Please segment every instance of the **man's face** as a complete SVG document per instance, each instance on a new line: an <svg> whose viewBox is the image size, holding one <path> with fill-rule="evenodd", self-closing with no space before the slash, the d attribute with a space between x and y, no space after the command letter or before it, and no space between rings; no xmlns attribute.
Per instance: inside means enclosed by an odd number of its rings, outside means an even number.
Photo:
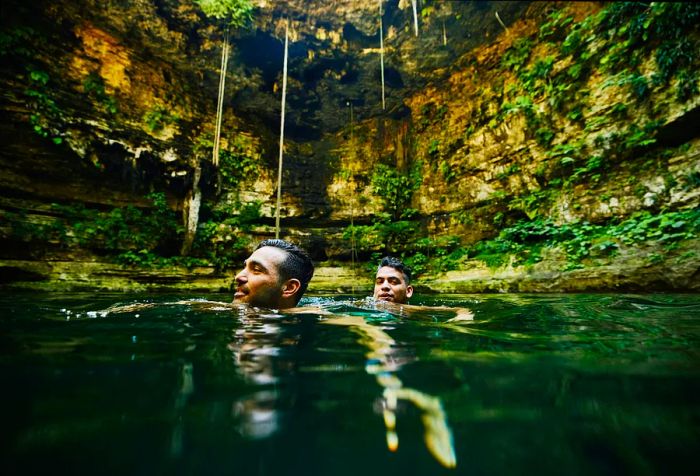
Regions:
<svg viewBox="0 0 700 476"><path fill-rule="evenodd" d="M376 300L389 301L397 303L406 303L413 293L413 287L407 284L405 279L403 273L391 267L385 266L379 269L375 278L374 297Z"/></svg>
<svg viewBox="0 0 700 476"><path fill-rule="evenodd" d="M236 290L234 297L234 303L245 303L252 306L278 309L282 295L283 283L279 271L279 266L286 257L286 252L276 247L264 246L251 254L244 264L244 268L235 276Z"/></svg>

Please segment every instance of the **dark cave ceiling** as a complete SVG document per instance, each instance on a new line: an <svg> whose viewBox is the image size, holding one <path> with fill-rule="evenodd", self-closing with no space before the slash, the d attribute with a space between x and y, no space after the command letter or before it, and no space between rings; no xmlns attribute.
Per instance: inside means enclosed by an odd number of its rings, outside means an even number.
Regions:
<svg viewBox="0 0 700 476"><path fill-rule="evenodd" d="M443 81L453 70L466 66L459 61L469 51L491 42L506 27L519 18L531 2L519 1L475 1L417 0L419 33L415 36L411 0L383 0L383 15L386 110L381 105L379 14L379 0L251 0L255 7L253 23L232 33L232 46L227 77L225 106L233 108L236 115L276 134L279 128L285 23L289 21L290 33L285 135L292 140L310 141L346 126L349 120L348 104L352 103L357 121L381 115L394 118L403 117L409 113L403 99L428 84ZM42 8L52 13L49 21L74 23L79 19L88 20L129 44L145 61L155 56L171 64L198 89L197 93L216 101L223 29L215 20L206 17L194 0L74 0L59 2L39 0L28 11Z"/></svg>
<svg viewBox="0 0 700 476"><path fill-rule="evenodd" d="M379 0L283 0L279 1L258 1L254 24L251 28L236 32L232 57L234 72L256 80L234 91L230 104L242 115L259 118L274 129L279 124L285 19L290 21L286 133L290 138L298 140L313 140L325 132L336 130L348 124L348 104L352 102L355 116L358 120L382 114L396 118L408 114L403 99L415 90L445 78L453 68L459 67L459 58L467 52L487 42L503 30L495 12L506 26L517 19L529 2L445 1L418 1L419 35L415 36L413 14L410 0L389 0L383 2L384 62L386 109L382 111L381 96Z"/></svg>

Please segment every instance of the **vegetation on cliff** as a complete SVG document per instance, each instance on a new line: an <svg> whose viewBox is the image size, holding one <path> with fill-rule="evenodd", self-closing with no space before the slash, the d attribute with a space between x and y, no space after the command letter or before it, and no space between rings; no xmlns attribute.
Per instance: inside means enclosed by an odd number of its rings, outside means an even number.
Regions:
<svg viewBox="0 0 700 476"><path fill-rule="evenodd" d="M527 266L542 261L543 250L562 250L565 256L563 270L597 264L587 258L613 259L620 248L655 242L657 247L647 259L657 263L680 242L696 238L698 221L697 200L678 198L697 189L697 170L669 170L669 159L696 153L691 130L680 141L658 140L673 116L697 107L699 51L698 23L700 8L690 3L613 2L597 12L582 15L569 5L556 5L547 12L545 22L525 34L510 36L510 46L500 52L498 68L491 68L488 58L466 57L469 78L461 83L464 90L477 90L471 95L438 89L418 97L414 103L415 146L418 157L424 160L425 188L431 186L447 195L456 182L484 169L471 158L482 136L494 138L523 133L523 139L499 160L500 171L491 172L482 187L492 191L474 200L464 199L461 205L436 205L438 212L429 217L415 210L388 191L400 186L405 195L415 192L409 172L396 176L395 169L377 169L385 183L382 199L407 212L404 218L393 212L391 221L378 220L373 226L358 227L360 256L375 258L382 253L399 254L420 273L445 271L478 260L490 267L518 264ZM598 213L589 205L595 199L613 204L613 213ZM438 220L448 220L453 234L430 233ZM460 232L476 225L482 230L479 237L467 238ZM643 179L655 176L663 182L653 193ZM695 260L699 257L690 250L682 258ZM619 201L635 202L623 208Z"/></svg>
<svg viewBox="0 0 700 476"><path fill-rule="evenodd" d="M638 248L649 265L700 260L691 245L698 231L700 171L696 122L699 108L700 8L689 2L533 2L519 19L508 19L504 5L495 31L476 50L452 50L469 43L446 39L464 20L446 15L455 6L426 2L421 13L421 36L416 38L398 9L384 11L388 91L386 110L368 104L373 96L353 97L380 79L357 71L353 63L374 56L376 10L359 31L343 25L339 33L319 19L320 30L291 16L296 28L309 28L318 44L300 41L289 52L298 64L312 65L302 71L290 71L290 139L284 149L290 160L284 175L286 236L313 250L316 259L342 264L356 257L370 266L383 254L399 255L424 276L456 269L518 267L525 271L551 261L563 272L608 264ZM232 35L232 72L214 68L221 56L222 25L240 26L251 18L250 1L187 1L179 5L125 2L104 13L74 6L63 11L40 3L13 8L0 33L0 55L8 66L2 74L5 111L13 116L1 130L10 145L3 153L2 233L8 249L37 260L50 255L87 256L137 266L207 265L224 271L241 259L253 242L270 235L277 132L269 115L277 112L281 67L278 5L260 7L251 30ZM306 118L312 115L342 123L347 104L355 104L357 117L344 128L303 131ZM341 107L327 108L328 80L348 88L347 98L332 98ZM222 108L244 95L266 112ZM433 46L420 70L412 58L419 44ZM425 65L451 56L453 60L427 75Z"/></svg>

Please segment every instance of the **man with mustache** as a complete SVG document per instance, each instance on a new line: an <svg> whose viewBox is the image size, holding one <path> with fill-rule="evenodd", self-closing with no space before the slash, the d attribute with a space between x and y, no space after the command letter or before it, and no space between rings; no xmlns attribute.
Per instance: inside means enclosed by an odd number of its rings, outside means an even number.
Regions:
<svg viewBox="0 0 700 476"><path fill-rule="evenodd" d="M387 256L382 259L375 277L374 296L374 300L392 302L398 304L405 304L413 294L413 286L410 285L411 271L403 262L396 258Z"/></svg>
<svg viewBox="0 0 700 476"><path fill-rule="evenodd" d="M233 304L247 304L251 306L272 309L287 309L295 307L306 290L314 272L314 266L309 256L304 250L286 241L278 239L263 240L244 263L244 267L235 277L236 286Z"/></svg>
<svg viewBox="0 0 700 476"><path fill-rule="evenodd" d="M401 315L410 315L422 311L444 310L454 312L456 316L445 322L456 323L473 320L474 315L469 309L457 307L433 306L415 306L407 304L415 289L410 283L411 275L411 269L400 260L394 257L386 256L381 261L376 274L373 297L376 303L381 305L386 311L397 313Z"/></svg>

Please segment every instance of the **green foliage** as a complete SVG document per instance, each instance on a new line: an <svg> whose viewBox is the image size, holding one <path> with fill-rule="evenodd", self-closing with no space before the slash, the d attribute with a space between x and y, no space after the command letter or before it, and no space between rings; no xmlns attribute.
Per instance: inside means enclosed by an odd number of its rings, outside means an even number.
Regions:
<svg viewBox="0 0 700 476"><path fill-rule="evenodd" d="M23 58L31 58L33 54L29 46L38 41L38 36L37 31L30 27L24 26L18 26L10 29L0 31L0 57L15 56Z"/></svg>
<svg viewBox="0 0 700 476"><path fill-rule="evenodd" d="M554 131L547 127L539 127L535 132L535 136L537 143L544 147L548 148L551 144L555 136Z"/></svg>
<svg viewBox="0 0 700 476"><path fill-rule="evenodd" d="M539 38L540 40L551 41L555 39L560 40L565 37L568 27L573 21L573 17L568 16L564 16L564 13L560 9L549 14L546 22L540 26Z"/></svg>
<svg viewBox="0 0 700 476"><path fill-rule="evenodd" d="M523 112L526 116L530 116L535 115L533 99L529 96L518 96L513 103L507 102L503 104L502 109L503 114L506 115L518 112Z"/></svg>
<svg viewBox="0 0 700 476"><path fill-rule="evenodd" d="M396 222L392 222L385 216L383 220L367 226L357 226L345 228L343 236L348 242L354 234L357 252L361 256L369 257L368 271L372 271L380 257L389 254L399 257L403 261L412 268L413 274L417 277L428 272L441 272L456 269L462 257L466 256L466 251L460 244L460 238L456 236L444 236L435 238L425 237L418 239L419 227L417 223L403 220Z"/></svg>
<svg viewBox="0 0 700 476"><path fill-rule="evenodd" d="M622 247L652 241L658 242L667 246L676 244L680 241L695 238L700 230L700 210L692 210L654 214L647 212L640 212L623 221L597 225L586 222L558 224L549 219L538 219L519 222L503 230L496 239L480 241L468 249L469 257L483 261L490 267L502 266L512 259L518 264L532 264L542 260L542 251L547 248L560 248L565 252L567 260L566 269L574 269L582 266L582 260L592 257L605 257L618 252Z"/></svg>
<svg viewBox="0 0 700 476"><path fill-rule="evenodd" d="M85 93L97 100L98 104L110 114L116 114L118 111L116 100L106 92L104 81L100 75L96 72L90 72L83 80L83 89Z"/></svg>
<svg viewBox="0 0 700 476"><path fill-rule="evenodd" d="M579 180L583 177L590 177L592 182L597 182L601 177L601 172L604 170L606 162L603 156L595 155L597 156L592 156L587 159L584 166L576 168L570 179L575 182Z"/></svg>
<svg viewBox="0 0 700 476"><path fill-rule="evenodd" d="M45 86L49 83L49 76L46 72L41 70L29 69L29 77L32 83L36 85Z"/></svg>
<svg viewBox="0 0 700 476"><path fill-rule="evenodd" d="M501 60L501 67L514 71L520 82L509 87L508 96L523 98L527 96L534 98L546 97L549 105L555 110L569 111L567 117L573 121L582 121L583 107L578 100L588 92L578 86L599 66L613 76L606 83L627 88L635 99L642 100L649 98L653 87L670 84L675 77L676 97L681 101L687 101L699 93L698 78L693 69L698 60L699 42L697 34L700 16L700 8L691 3L669 2L609 2L599 14L578 22L560 10L552 12L541 26L538 40L561 44L561 57L572 56L574 62L562 71L554 72L555 57L549 56L536 60L528 68L532 47L532 39L521 39L508 49ZM529 127L534 131L542 126L543 117L521 99L521 103L505 102L498 115L489 122L495 127L503 116L517 111L526 113ZM650 56L656 59L657 72L645 75L640 72L643 59ZM536 134L535 139L546 148L550 143L547 135Z"/></svg>
<svg viewBox="0 0 700 476"><path fill-rule="evenodd" d="M458 211L453 215L455 220L459 223L463 225L470 225L474 223L474 219L470 213L467 210L463 209Z"/></svg>
<svg viewBox="0 0 700 476"><path fill-rule="evenodd" d="M196 0L206 15L223 21L228 25L237 28L243 27L252 21L253 6L250 0Z"/></svg>
<svg viewBox="0 0 700 476"><path fill-rule="evenodd" d="M694 170L685 175L684 180L685 183L683 189L688 190L696 188L700 188L700 171Z"/></svg>
<svg viewBox="0 0 700 476"><path fill-rule="evenodd" d="M458 170L451 165L448 158L443 158L440 149L441 144L440 140L433 138L428 145L427 152L430 157L431 168L440 172L445 182L449 183L456 179L458 175Z"/></svg>
<svg viewBox="0 0 700 476"><path fill-rule="evenodd" d="M45 138L50 138L56 145L61 144L63 140L51 125L56 123L59 119L61 115L61 111L54 100L49 96L49 85L50 77L45 71L31 67L27 67L27 73L29 81L29 85L24 92L30 107L34 111L30 116L30 123L35 133Z"/></svg>
<svg viewBox="0 0 700 476"><path fill-rule="evenodd" d="M555 145L547 154L550 159L553 159L554 166L554 170L559 171L560 175L566 177L572 173L575 164L580 161L583 156L585 149L585 143L581 140L573 141L573 142Z"/></svg>
<svg viewBox="0 0 700 476"><path fill-rule="evenodd" d="M199 222L193 246L193 255L201 257L208 262L212 264L218 269L225 269L239 262L242 256L246 251L249 240L239 235L236 231L235 223L220 223L213 221Z"/></svg>
<svg viewBox="0 0 700 476"><path fill-rule="evenodd" d="M426 237L416 241L414 249L404 257L404 261L413 269L415 274L418 275L428 272L443 272L456 269L461 260L467 255L467 250L461 246L461 241L459 236L448 235L434 238Z"/></svg>
<svg viewBox="0 0 700 476"><path fill-rule="evenodd" d="M240 232L250 230L250 225L261 218L261 204L257 202L249 203L240 207L237 215L218 213L209 213L210 217L199 224L190 256L185 257L177 255L183 235L183 230L174 211L170 209L164 193L154 193L147 196L151 203L150 208L142 209L131 205L106 211L87 208L83 205L53 205L53 212L65 218L47 223L30 222L23 214L5 214L4 218L10 223L12 236L23 241L53 242L65 245L76 245L107 256L116 262L128 265L149 267L214 265L218 269L223 269L239 262L246 253L249 242Z"/></svg>
<svg viewBox="0 0 700 476"><path fill-rule="evenodd" d="M374 252L397 254L405 253L411 247L407 244L414 241L419 232L418 223L407 220L403 220L393 221L389 215L383 215L371 225L360 225L350 226L345 229L343 233L343 239L349 242L354 237L357 254L365 255Z"/></svg>
<svg viewBox="0 0 700 476"><path fill-rule="evenodd" d="M501 60L501 67L505 69L517 72L526 65L532 51L533 43L529 38L520 38L514 42L512 46L506 50Z"/></svg>
<svg viewBox="0 0 700 476"><path fill-rule="evenodd" d="M151 133L156 133L164 129L166 126L176 124L180 121L179 115L170 112L166 106L162 104L156 104L143 115L143 120Z"/></svg>
<svg viewBox="0 0 700 476"><path fill-rule="evenodd" d="M115 208L107 213L87 208L82 205L53 205L54 210L66 217L71 231L72 238L83 247L102 250L112 253L127 251L137 252L141 250L152 252L177 239L181 232L176 215L168 206L164 193L154 193L147 196L152 202L152 209L145 211L131 205L120 208Z"/></svg>
<svg viewBox="0 0 700 476"><path fill-rule="evenodd" d="M444 104L443 104L439 106L438 107L435 113L435 118L438 122L443 121L448 111L448 106Z"/></svg>
<svg viewBox="0 0 700 476"><path fill-rule="evenodd" d="M242 206L239 212L238 219L238 224L242 227L247 230L249 225L260 220L262 216L262 202L258 201L247 203Z"/></svg>
<svg viewBox="0 0 700 476"><path fill-rule="evenodd" d="M655 83L664 85L668 83L675 73L680 70L687 71L686 68L690 67L695 59L694 52L695 45L687 38L681 38L676 41L668 40L659 45L655 52L655 60L659 70L654 79Z"/></svg>
<svg viewBox="0 0 700 476"><path fill-rule="evenodd" d="M497 227L501 227L504 223L506 218L504 213L500 211L493 216L492 220L493 224Z"/></svg>
<svg viewBox="0 0 700 476"><path fill-rule="evenodd" d="M220 270L226 269L241 262L247 253L250 240L246 237L250 234L252 224L259 221L261 217L261 202L256 201L244 204L236 204L234 209L226 211L222 210L211 211L203 208L200 215L207 217L199 222L192 249L191 256L199 259L205 263L213 265Z"/></svg>
<svg viewBox="0 0 700 476"><path fill-rule="evenodd" d="M420 130L427 128L431 124L438 123L443 121L448 111L447 105L437 105L434 103L429 102L422 105L420 109L420 117L417 122L417 125Z"/></svg>
<svg viewBox="0 0 700 476"><path fill-rule="evenodd" d="M513 114L521 113L525 115L527 125L530 127L536 127L539 123L538 115L533 101L530 96L525 95L516 97L515 102L506 102L502 105L498 115L490 122L490 126L494 127L506 116Z"/></svg>
<svg viewBox="0 0 700 476"><path fill-rule="evenodd" d="M623 87L628 86L633 95L637 100L641 100L647 98L650 92L650 84L645 76L636 71L625 71L611 77L603 83L604 87L614 86Z"/></svg>
<svg viewBox="0 0 700 476"><path fill-rule="evenodd" d="M540 207L544 205L549 198L551 191L544 189L546 190L540 190L534 191L526 195L519 196L512 199L508 205L509 210L518 210L526 214L530 219L534 219L538 214Z"/></svg>
<svg viewBox="0 0 700 476"><path fill-rule="evenodd" d="M468 248L467 257L484 262L488 267L493 268L501 267L510 261L510 255L516 252L521 251L520 248L516 248L510 243L503 240L496 239L481 241Z"/></svg>
<svg viewBox="0 0 700 476"><path fill-rule="evenodd" d="M581 57L586 47L586 42L584 29L580 24L576 24L561 44L561 52L563 56L567 56L572 55ZM578 71L571 76L575 79L578 79Z"/></svg>
<svg viewBox="0 0 700 476"><path fill-rule="evenodd" d="M439 169L446 183L450 183L456 179L458 175L457 170L453 167L452 167L447 159L444 159L439 162Z"/></svg>
<svg viewBox="0 0 700 476"><path fill-rule="evenodd" d="M692 97L699 94L698 81L697 75L687 71L688 70L683 70L678 73L678 81L676 97L680 101L686 101Z"/></svg>
<svg viewBox="0 0 700 476"><path fill-rule="evenodd" d="M191 256L173 256L165 257L148 250L143 249L136 251L126 251L116 256L115 261L118 263L129 266L151 268L161 268L173 266L184 266L188 268L196 266L206 266L210 264L207 260Z"/></svg>
<svg viewBox="0 0 700 476"><path fill-rule="evenodd" d="M408 218L415 212L410 207L413 194L420 186L422 182L421 167L421 163L416 163L409 171L403 172L383 164L378 164L375 169L371 179L371 185L374 191L380 198L383 204L385 211L389 213L394 220L398 220L404 218Z"/></svg>
<svg viewBox="0 0 700 476"><path fill-rule="evenodd" d="M611 236L626 244L638 243L653 240L667 243L686 239L695 238L700 230L700 209L658 214L652 214L648 212L642 212L634 215L629 219L617 225L611 226L607 232Z"/></svg>
<svg viewBox="0 0 700 476"><path fill-rule="evenodd" d="M207 133L202 134L197 136L193 139L192 149L195 154L199 156L211 156L213 148L214 143L211 134Z"/></svg>
<svg viewBox="0 0 700 476"><path fill-rule="evenodd" d="M501 180L506 179L506 178L519 172L520 170L520 165L516 163L509 165L505 170L495 175L495 179Z"/></svg>
<svg viewBox="0 0 700 476"><path fill-rule="evenodd" d="M434 156L439 154L440 139L432 139L428 147L427 151L429 155Z"/></svg>
<svg viewBox="0 0 700 476"><path fill-rule="evenodd" d="M519 78L525 90L530 94L534 96L539 96L547 91L548 81L554 65L555 57L549 56L542 59L538 59L532 67L521 71L519 75Z"/></svg>
<svg viewBox="0 0 700 476"><path fill-rule="evenodd" d="M3 225L9 227L9 236L16 240L26 242L39 242L44 243L51 242L63 245L67 242L66 237L66 230L62 221L56 220L49 222L40 222L30 219L24 211L18 212L9 212L5 211L0 214Z"/></svg>
<svg viewBox="0 0 700 476"><path fill-rule="evenodd" d="M236 188L241 181L258 170L258 163L256 159L250 156L248 151L234 144L230 150L219 150L219 168L222 179L225 184L232 188Z"/></svg>
<svg viewBox="0 0 700 476"><path fill-rule="evenodd" d="M626 150L631 150L648 146L656 143L656 134L662 123L661 119L657 121L651 121L647 123L641 128L632 122L622 137L623 143Z"/></svg>
<svg viewBox="0 0 700 476"><path fill-rule="evenodd" d="M430 270L432 266L430 260L427 256L420 252L416 252L411 255L402 257L402 261L411 269L414 279L424 274Z"/></svg>
<svg viewBox="0 0 700 476"><path fill-rule="evenodd" d="M700 18L700 8L697 4L688 2L612 2L600 13L597 31L607 36L616 43L601 60L602 64L616 72L635 67L641 52L653 52L658 71L653 78L653 82L658 85L667 85L675 75L682 76L683 80L679 81L677 94L679 99L686 100L693 94L697 94L696 80L688 71L698 61L698 37L689 33L697 30Z"/></svg>

